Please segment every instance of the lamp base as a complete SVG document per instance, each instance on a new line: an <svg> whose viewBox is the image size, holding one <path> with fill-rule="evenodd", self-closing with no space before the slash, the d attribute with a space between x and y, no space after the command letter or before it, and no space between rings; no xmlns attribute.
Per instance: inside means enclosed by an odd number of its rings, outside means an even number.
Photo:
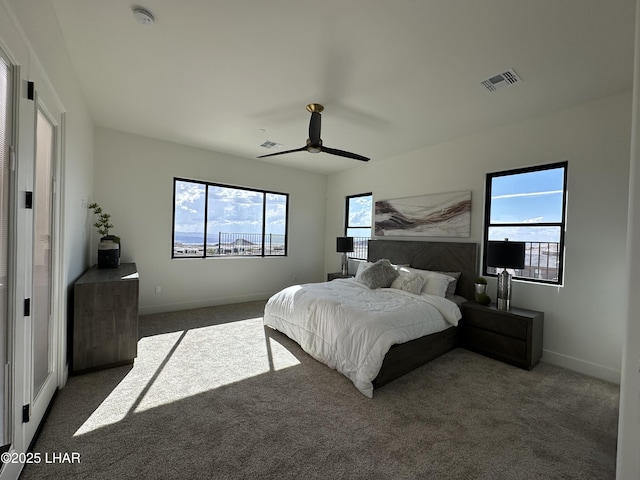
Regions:
<svg viewBox="0 0 640 480"><path fill-rule="evenodd" d="M501 310L507 310L510 308L511 290L511 285L512 277L510 273L505 269L498 275L497 288L497 308Z"/></svg>
<svg viewBox="0 0 640 480"><path fill-rule="evenodd" d="M348 275L348 257L346 252L342 253L341 267L341 271L342 275Z"/></svg>
<svg viewBox="0 0 640 480"><path fill-rule="evenodd" d="M500 299L498 299L497 302L497 308L501 310L509 310L510 308L510 300Z"/></svg>

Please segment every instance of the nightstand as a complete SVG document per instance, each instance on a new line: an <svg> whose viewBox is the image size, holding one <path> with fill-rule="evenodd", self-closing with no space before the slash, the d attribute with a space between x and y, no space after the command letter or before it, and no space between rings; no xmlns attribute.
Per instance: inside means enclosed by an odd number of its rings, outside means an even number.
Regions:
<svg viewBox="0 0 640 480"><path fill-rule="evenodd" d="M335 279L348 278L354 277L356 275L350 274L343 274L340 272L334 272L332 273L328 273L327 277L327 281L331 281Z"/></svg>
<svg viewBox="0 0 640 480"><path fill-rule="evenodd" d="M508 310L500 310L493 304L486 306L473 302L465 302L462 308L462 319L460 323L460 336L463 347L519 367L529 370L538 363L542 355L543 329L544 313L515 307Z"/></svg>

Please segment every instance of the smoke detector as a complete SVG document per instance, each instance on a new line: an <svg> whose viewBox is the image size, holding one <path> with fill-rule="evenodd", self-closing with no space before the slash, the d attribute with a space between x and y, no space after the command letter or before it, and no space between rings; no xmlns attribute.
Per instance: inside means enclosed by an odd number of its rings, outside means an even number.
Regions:
<svg viewBox="0 0 640 480"><path fill-rule="evenodd" d="M493 92L501 88L507 87L522 81L515 71L510 69L503 72L493 76L488 79L481 82L481 86L487 90Z"/></svg>
<svg viewBox="0 0 640 480"><path fill-rule="evenodd" d="M150 12L143 8L139 7L134 7L133 12L134 18L142 25L149 25L154 23L154 17Z"/></svg>

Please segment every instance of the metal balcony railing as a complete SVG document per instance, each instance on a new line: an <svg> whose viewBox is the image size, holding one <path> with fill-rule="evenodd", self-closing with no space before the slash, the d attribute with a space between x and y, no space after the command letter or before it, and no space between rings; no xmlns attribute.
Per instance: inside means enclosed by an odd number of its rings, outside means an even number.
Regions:
<svg viewBox="0 0 640 480"><path fill-rule="evenodd" d="M368 251L368 242L370 239L370 237L354 237L354 251L348 254L349 259L350 258L363 260L367 260Z"/></svg>
<svg viewBox="0 0 640 480"><path fill-rule="evenodd" d="M232 256L262 256L262 234L234 233L219 233L217 241L207 243L205 256L203 245L176 243L174 247L174 257ZM512 271L515 277L526 278L547 281L557 281L560 267L559 242L525 242L525 268ZM267 234L264 243L264 255L285 255L285 235ZM354 251L348 254L349 258L366 260L368 253L368 242L371 237L354 237ZM500 270L493 267L487 267L487 274L497 274Z"/></svg>
<svg viewBox="0 0 640 480"><path fill-rule="evenodd" d="M514 277L526 278L538 280L554 281L558 281L560 267L559 242L525 242L525 269L517 269L513 271ZM491 267L487 267L487 274L496 274L502 270Z"/></svg>
<svg viewBox="0 0 640 480"><path fill-rule="evenodd" d="M206 245L206 256L203 244L187 244L180 242L174 243L174 257L249 256L260 256L285 255L285 236L280 234L266 234L264 240L264 254L262 250L262 234L240 233L225 233L219 232L217 236L217 241L211 241L213 237L209 236L209 241Z"/></svg>

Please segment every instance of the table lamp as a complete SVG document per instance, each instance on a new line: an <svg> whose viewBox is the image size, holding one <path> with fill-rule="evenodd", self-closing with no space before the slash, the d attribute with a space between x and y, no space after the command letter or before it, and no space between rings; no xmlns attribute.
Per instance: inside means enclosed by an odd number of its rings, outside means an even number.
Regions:
<svg viewBox="0 0 640 480"><path fill-rule="evenodd" d="M523 269L525 265L525 242L511 242L506 239L503 241L489 241L487 245L487 266L502 268L502 272L498 274L497 291L497 305L498 309L506 310L510 309L511 289L512 276L506 269Z"/></svg>
<svg viewBox="0 0 640 480"><path fill-rule="evenodd" d="M337 237L336 250L337 252L342 253L341 271L342 275L348 275L348 261L347 252L354 252L354 244L353 237Z"/></svg>

